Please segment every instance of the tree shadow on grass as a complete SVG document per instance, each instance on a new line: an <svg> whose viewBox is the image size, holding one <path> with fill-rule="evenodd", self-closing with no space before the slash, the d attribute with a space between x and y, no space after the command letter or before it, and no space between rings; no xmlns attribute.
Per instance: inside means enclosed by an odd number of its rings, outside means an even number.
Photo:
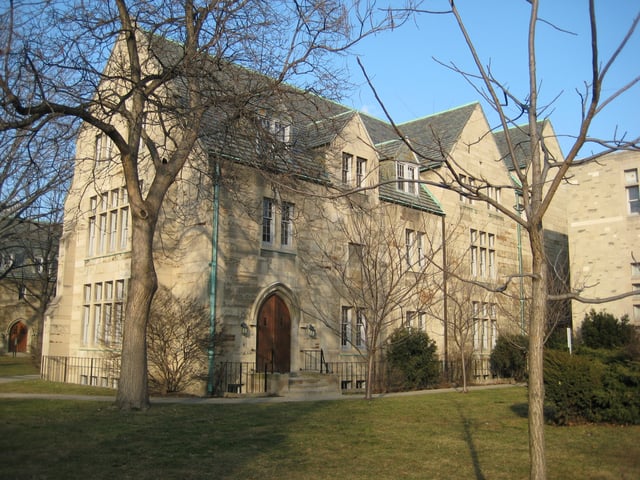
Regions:
<svg viewBox="0 0 640 480"><path fill-rule="evenodd" d="M486 480L485 474L483 474L477 449L474 442L472 428L472 420L466 417L459 404L456 401L456 407L463 426L463 434L466 445L467 444L472 462L474 473L476 480Z"/></svg>
<svg viewBox="0 0 640 480"><path fill-rule="evenodd" d="M513 413L522 418L527 418L528 416L529 409L528 407L528 403L519 403L515 404L513 404L510 408Z"/></svg>

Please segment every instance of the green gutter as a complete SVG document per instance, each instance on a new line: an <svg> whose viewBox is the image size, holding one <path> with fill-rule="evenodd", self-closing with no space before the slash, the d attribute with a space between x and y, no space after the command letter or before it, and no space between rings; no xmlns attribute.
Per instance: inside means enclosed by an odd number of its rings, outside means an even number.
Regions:
<svg viewBox="0 0 640 480"><path fill-rule="evenodd" d="M207 394L211 396L214 394L214 343L216 327L217 272L218 229L219 211L219 176L220 174L218 162L215 166L214 191L213 208L212 231L212 248L210 276L210 293L209 297L210 305L210 327L208 347L208 371Z"/></svg>

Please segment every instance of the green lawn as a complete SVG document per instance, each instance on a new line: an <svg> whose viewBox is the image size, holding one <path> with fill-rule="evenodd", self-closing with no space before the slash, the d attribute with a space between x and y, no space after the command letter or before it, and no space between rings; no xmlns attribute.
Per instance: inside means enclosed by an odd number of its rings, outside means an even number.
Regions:
<svg viewBox="0 0 640 480"><path fill-rule="evenodd" d="M505 389L476 391L468 394L448 393L382 398L369 402L356 399L321 402L254 404L205 405L156 404L147 412L120 412L103 402L77 401L14 400L0 399L0 465L2 478L91 479L334 479L522 479L528 476L527 457L526 389L519 387ZM640 479L640 427L586 425L573 427L547 427L547 447L550 479Z"/></svg>
<svg viewBox="0 0 640 480"><path fill-rule="evenodd" d="M11 355L0 355L0 377L5 377L9 376L38 374L39 373L37 368L32 361L30 357L26 356L20 356L14 357Z"/></svg>

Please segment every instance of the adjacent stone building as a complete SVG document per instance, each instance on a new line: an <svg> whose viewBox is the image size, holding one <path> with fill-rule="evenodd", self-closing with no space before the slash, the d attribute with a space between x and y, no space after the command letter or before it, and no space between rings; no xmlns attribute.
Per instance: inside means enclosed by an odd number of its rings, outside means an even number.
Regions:
<svg viewBox="0 0 640 480"><path fill-rule="evenodd" d="M626 315L633 324L640 325L640 201L639 190L640 152L629 151L609 154L596 161L572 168L571 177L564 189L571 198L568 207L572 283L584 298L607 298L638 290L638 295L630 296L602 305L584 304L573 301L573 321L575 326L579 327L586 313L593 308L597 310L604 309L619 318Z"/></svg>
<svg viewBox="0 0 640 480"><path fill-rule="evenodd" d="M0 223L0 287L0 353L40 355L40 342L45 311L54 295L55 291L58 245L60 226L47 223L4 218Z"/></svg>

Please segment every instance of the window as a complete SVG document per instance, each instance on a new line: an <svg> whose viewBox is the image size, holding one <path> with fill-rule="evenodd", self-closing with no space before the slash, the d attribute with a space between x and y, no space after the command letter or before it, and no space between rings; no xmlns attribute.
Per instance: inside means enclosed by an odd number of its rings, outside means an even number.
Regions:
<svg viewBox="0 0 640 480"><path fill-rule="evenodd" d="M631 271L632 276L640 276L640 263L635 262L637 263L631 263L631 267L632 273Z"/></svg>
<svg viewBox="0 0 640 480"><path fill-rule="evenodd" d="M498 204L501 202L501 188L499 187L495 187L489 186L487 190L487 195ZM497 207L492 206L491 204L487 203L487 206L488 210L498 211Z"/></svg>
<svg viewBox="0 0 640 480"><path fill-rule="evenodd" d="M120 251L127 249L129 240L129 216L128 199L125 188L121 187L90 198L90 215L88 225L88 245L87 252L88 256L100 255Z"/></svg>
<svg viewBox="0 0 640 480"><path fill-rule="evenodd" d="M363 308L356 308L349 306L343 306L341 312L341 345L342 349L348 349L354 347L360 349L366 347L366 319ZM353 318L355 312L355 319Z"/></svg>
<svg viewBox="0 0 640 480"><path fill-rule="evenodd" d="M421 311L407 311L405 315L405 328L414 329L421 331L425 330L426 320L426 313Z"/></svg>
<svg viewBox="0 0 640 480"><path fill-rule="evenodd" d="M293 230L293 211L294 207L292 204L284 202L282 205L281 216L281 246L292 246Z"/></svg>
<svg viewBox="0 0 640 480"><path fill-rule="evenodd" d="M273 207L273 200L266 198L263 201L262 228L262 242L269 244L273 243L274 220Z"/></svg>
<svg viewBox="0 0 640 480"><path fill-rule="evenodd" d="M419 180L418 173L418 169L417 165L398 162L397 161L396 166L397 190L414 195L419 195L418 180Z"/></svg>
<svg viewBox="0 0 640 480"><path fill-rule="evenodd" d="M351 335L352 307L346 307L342 306L341 323L341 348L345 349L349 348L351 344Z"/></svg>
<svg viewBox="0 0 640 480"><path fill-rule="evenodd" d="M356 162L356 187L360 188L365 186L364 182L367 172L367 159L359 157L357 157Z"/></svg>
<svg viewBox="0 0 640 480"><path fill-rule="evenodd" d="M358 308L356 311L356 341L355 343L357 348L364 348L366 345L366 320L363 308Z"/></svg>
<svg viewBox="0 0 640 480"><path fill-rule="evenodd" d="M342 163L341 180L344 185L350 185L352 176L352 171L353 155L346 153L342 153Z"/></svg>
<svg viewBox="0 0 640 480"><path fill-rule="evenodd" d="M632 286L632 291L639 295L640 295L640 283L633 283Z"/></svg>
<svg viewBox="0 0 640 480"><path fill-rule="evenodd" d="M107 135L103 133L99 133L96 137L95 144L95 150L94 154L96 162L106 161L111 159L113 150L113 144Z"/></svg>
<svg viewBox="0 0 640 480"><path fill-rule="evenodd" d="M473 277L488 278L496 278L497 274L496 263L495 240L495 235L490 233L471 229L470 232L470 272Z"/></svg>
<svg viewBox="0 0 640 480"><path fill-rule="evenodd" d="M124 317L125 279L114 281L99 282L84 285L84 292L82 330L82 345L88 346L90 339L93 346L117 346L121 344L122 338L122 322Z"/></svg>
<svg viewBox="0 0 640 480"><path fill-rule="evenodd" d="M291 129L291 125L288 123L276 118L266 116L262 116L260 119L260 124L265 131L272 135L275 140L282 143L288 143L290 140Z"/></svg>
<svg viewBox="0 0 640 480"><path fill-rule="evenodd" d="M463 192L467 192L472 193L475 186L475 180L473 177L469 177L465 175L459 175L459 182L461 186ZM465 204L472 205L474 201L463 193L460 193L460 201Z"/></svg>
<svg viewBox="0 0 640 480"><path fill-rule="evenodd" d="M473 332L473 344L474 350L478 353L488 353L495 345L497 338L497 328L496 305L491 303L484 303L473 301L472 306Z"/></svg>
<svg viewBox="0 0 640 480"><path fill-rule="evenodd" d="M629 208L629 214L640 214L640 191L638 179L638 169L630 169L624 171L626 189Z"/></svg>
<svg viewBox="0 0 640 480"><path fill-rule="evenodd" d="M425 250L424 245L425 233L416 231L409 229L405 229L405 245L406 251L405 255L408 268L412 269L416 267L422 268L426 265Z"/></svg>
<svg viewBox="0 0 640 480"><path fill-rule="evenodd" d="M640 304L635 304L637 305L633 305L633 312L635 322L640 320Z"/></svg>
<svg viewBox="0 0 640 480"><path fill-rule="evenodd" d="M262 241L263 245L274 247L279 238L279 245L282 247L293 247L294 227L293 221L294 217L294 203L283 202L278 213L279 217L279 223L276 223L276 217L275 200L268 198L263 198L262 215ZM276 225L279 225L279 237L276 231Z"/></svg>

